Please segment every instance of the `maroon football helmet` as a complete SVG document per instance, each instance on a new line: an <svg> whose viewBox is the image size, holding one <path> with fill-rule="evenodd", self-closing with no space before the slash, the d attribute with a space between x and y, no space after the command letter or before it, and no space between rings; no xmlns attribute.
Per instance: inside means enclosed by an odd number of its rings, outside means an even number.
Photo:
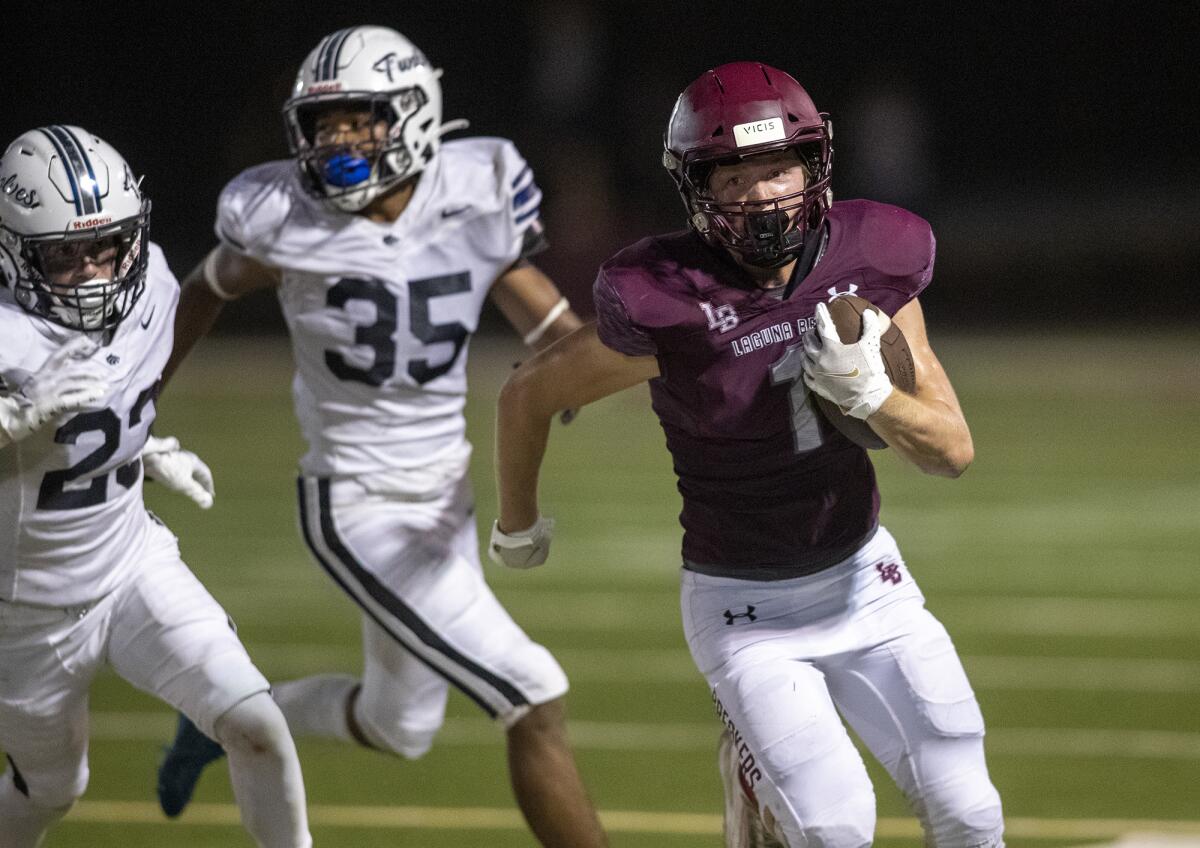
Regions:
<svg viewBox="0 0 1200 848"><path fill-rule="evenodd" d="M710 244L731 250L751 265L775 269L788 263L803 249L808 233L818 233L831 203L832 128L827 114L818 112L804 88L789 74L757 62L734 62L707 71L682 91L672 112L665 137L663 163L672 176L688 210L690 224ZM809 172L805 190L768 201L718 203L711 198L707 182L716 164L737 161L749 156L794 148Z"/></svg>

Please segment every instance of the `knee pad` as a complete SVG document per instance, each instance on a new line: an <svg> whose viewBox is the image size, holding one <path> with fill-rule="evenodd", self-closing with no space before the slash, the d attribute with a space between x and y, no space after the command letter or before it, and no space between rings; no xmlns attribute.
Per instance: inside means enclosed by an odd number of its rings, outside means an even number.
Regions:
<svg viewBox="0 0 1200 848"><path fill-rule="evenodd" d="M10 770L0 776L0 822L4 823L0 831L0 848L10 843L6 839L6 835L15 841L11 844L24 845L37 840L38 836L66 815L82 791L74 792L74 787L66 787L60 790L30 792L31 787Z"/></svg>
<svg viewBox="0 0 1200 848"><path fill-rule="evenodd" d="M42 810L60 817L84 794L89 781L89 770L85 760L72 768L65 768L38 774L26 774L11 768L0 777L0 795L20 801L25 801Z"/></svg>
<svg viewBox="0 0 1200 848"><path fill-rule="evenodd" d="M1000 799L998 793L984 775L968 783L964 781L952 804L940 804L937 809L927 809L930 843L939 848L1002 848L1004 823Z"/></svg>
<svg viewBox="0 0 1200 848"><path fill-rule="evenodd" d="M860 848L871 845L876 819L875 795L863 762L834 708L819 672L798 666L766 664L747 668L728 681L733 691L718 690L719 708L737 743L746 747L741 767L761 775L753 786L764 820L774 819L774 831L788 846L820 846L824 848ZM727 695L737 699L737 708L728 712L720 699ZM743 723L753 734L745 738L737 725Z"/></svg>
<svg viewBox="0 0 1200 848"><path fill-rule="evenodd" d="M763 820L770 823L770 831L788 846L803 846L807 848L869 848L873 843L876 815L874 792L856 793L835 806L811 812L804 820L799 819L794 809L784 799L765 792L769 797L763 801Z"/></svg>
<svg viewBox="0 0 1200 848"><path fill-rule="evenodd" d="M407 714L398 712L394 703L386 697L370 696L360 690L360 696L355 699L352 718L362 736L370 746L382 751L391 752L410 760L418 759L429 751L436 735L442 726L444 713L439 703L438 709L414 710Z"/></svg>
<svg viewBox="0 0 1200 848"><path fill-rule="evenodd" d="M260 753L280 754L289 748L290 737L287 724L282 712L268 693L262 692L241 701L218 718L215 724L217 740L229 753Z"/></svg>

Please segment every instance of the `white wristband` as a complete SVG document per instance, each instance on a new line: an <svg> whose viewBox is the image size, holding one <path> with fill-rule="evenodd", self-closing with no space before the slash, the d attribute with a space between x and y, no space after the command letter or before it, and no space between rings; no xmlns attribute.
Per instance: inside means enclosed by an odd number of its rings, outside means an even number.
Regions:
<svg viewBox="0 0 1200 848"><path fill-rule="evenodd" d="M526 334L523 338L524 345L531 346L537 343L557 318L563 314L569 307L569 300L563 296L547 313L538 325Z"/></svg>
<svg viewBox="0 0 1200 848"><path fill-rule="evenodd" d="M222 288L217 280L216 271L216 261L219 248L211 251L206 258L203 268L203 276L206 283L213 294L223 301L231 301L237 299L235 296L227 292Z"/></svg>

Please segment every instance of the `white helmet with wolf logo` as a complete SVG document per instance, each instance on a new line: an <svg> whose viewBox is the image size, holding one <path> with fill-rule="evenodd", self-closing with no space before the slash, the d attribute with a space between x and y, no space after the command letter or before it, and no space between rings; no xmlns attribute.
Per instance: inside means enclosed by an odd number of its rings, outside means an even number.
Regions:
<svg viewBox="0 0 1200 848"><path fill-rule="evenodd" d="M466 123L442 124L441 68L434 68L422 52L402 34L385 27L362 26L343 29L326 36L302 63L291 95L284 107L290 145L300 169L302 181L309 192L348 213L360 210L381 193L416 176L427 167L437 153L441 135ZM368 157L332 145L318 146L315 137L316 116L323 108L369 107L374 120L387 122L386 138Z"/></svg>

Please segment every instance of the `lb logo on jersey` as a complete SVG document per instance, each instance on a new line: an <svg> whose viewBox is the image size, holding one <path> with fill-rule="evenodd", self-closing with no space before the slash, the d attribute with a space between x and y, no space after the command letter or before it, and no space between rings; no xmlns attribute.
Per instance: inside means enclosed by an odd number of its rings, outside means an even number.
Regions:
<svg viewBox="0 0 1200 848"><path fill-rule="evenodd" d="M712 303L706 302L699 305L706 318L709 330L715 330L723 334L736 328L739 323L739 318L732 306L725 304L714 307Z"/></svg>

